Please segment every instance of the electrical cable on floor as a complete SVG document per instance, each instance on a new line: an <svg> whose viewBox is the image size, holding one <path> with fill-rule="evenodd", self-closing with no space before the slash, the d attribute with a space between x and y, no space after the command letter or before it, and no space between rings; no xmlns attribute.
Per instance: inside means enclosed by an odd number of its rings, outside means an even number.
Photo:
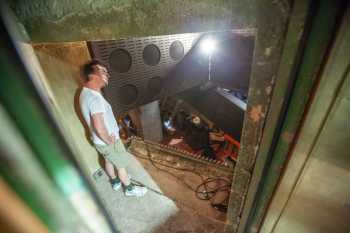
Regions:
<svg viewBox="0 0 350 233"><path fill-rule="evenodd" d="M230 194L230 186L231 188L230 182L226 178L220 177L210 177L205 179L201 174L190 169L180 168L172 166L153 160L148 147L146 143L146 147L148 158L132 153L137 157L143 159L149 160L153 166L157 169L166 173L174 177L182 183L182 184L195 193L196 198L203 200L209 201L212 207L222 212L227 212L228 199ZM191 173L196 175L200 178L202 182L195 188L194 188L183 180L183 179L174 174L169 171L159 167L157 164L161 166L177 170ZM149 187L138 181L132 179L135 185L143 186L153 192L166 197L176 202L176 200L167 196L160 192ZM226 198L222 201L217 203L213 203L212 200L219 192L227 192ZM212 189L209 188L209 184L218 182L219 181L226 183L219 187ZM162 160L160 161L167 162L169 161Z"/></svg>

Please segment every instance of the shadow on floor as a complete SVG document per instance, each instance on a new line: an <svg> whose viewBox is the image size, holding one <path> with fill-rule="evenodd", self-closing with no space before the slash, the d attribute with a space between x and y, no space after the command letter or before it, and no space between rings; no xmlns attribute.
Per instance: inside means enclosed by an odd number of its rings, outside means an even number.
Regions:
<svg viewBox="0 0 350 233"><path fill-rule="evenodd" d="M143 198L125 197L122 190L114 191L109 184L107 175L104 174L96 180L96 184L97 190L103 201L111 217L120 231L124 233L187 233L191 232L194 233L198 232L205 233L218 233L223 232L225 224L221 221L216 220L211 217L207 217L206 211L196 211L191 207L183 206L175 203L166 197L160 195L150 191ZM140 181L155 190L162 192L155 181L136 158L133 158L128 169L133 179ZM158 173L158 177L165 177L164 174ZM179 195L184 188L176 191ZM168 188L173 184L167 183ZM173 189L178 187L174 186Z"/></svg>
<svg viewBox="0 0 350 233"><path fill-rule="evenodd" d="M224 233L225 224L219 221L216 221L200 215L185 207L182 207L176 214L172 216L164 223L152 231L152 233Z"/></svg>

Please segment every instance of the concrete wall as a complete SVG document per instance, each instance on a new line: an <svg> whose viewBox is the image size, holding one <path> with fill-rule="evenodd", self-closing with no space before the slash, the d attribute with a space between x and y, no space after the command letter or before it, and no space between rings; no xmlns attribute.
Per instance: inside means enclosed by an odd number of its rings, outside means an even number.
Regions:
<svg viewBox="0 0 350 233"><path fill-rule="evenodd" d="M79 0L43 0L21 1L12 1L8 0L12 8L27 30L33 42L98 40L125 37L157 35L174 34L178 33L228 29L237 28L254 27L256 19L256 4L258 0L204 0L200 1L196 0L110 0L89 1Z"/></svg>

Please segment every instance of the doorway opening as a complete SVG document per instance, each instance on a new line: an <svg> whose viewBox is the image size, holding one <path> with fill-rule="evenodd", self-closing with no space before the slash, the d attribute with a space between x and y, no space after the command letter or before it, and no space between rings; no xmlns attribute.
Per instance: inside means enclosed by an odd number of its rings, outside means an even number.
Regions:
<svg viewBox="0 0 350 233"><path fill-rule="evenodd" d="M205 222L213 224L219 229L223 229L225 225L233 173L241 145L241 138L246 110L249 103L248 96L255 41L255 30L230 30L217 32L193 33L102 41L94 41L88 42L91 57L100 61L106 66L110 74L109 84L103 91L106 98L111 104L121 128L121 136L131 152L136 158L133 169L133 181L137 184L147 186L158 201L168 199L179 208L180 213L171 218L171 222L181 221L184 216L196 215L203 221L190 221L184 225L198 226ZM101 193L108 183L108 179L100 169L95 175L97 182L101 182ZM115 211L110 198L107 194L104 198L111 212ZM148 174L151 182L143 176L137 176L141 169ZM115 217L122 213L116 211Z"/></svg>

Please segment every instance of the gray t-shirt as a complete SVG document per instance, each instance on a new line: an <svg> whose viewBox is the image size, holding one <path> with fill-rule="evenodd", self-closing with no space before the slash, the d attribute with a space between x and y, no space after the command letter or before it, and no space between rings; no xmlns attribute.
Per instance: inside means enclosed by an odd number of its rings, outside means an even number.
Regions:
<svg viewBox="0 0 350 233"><path fill-rule="evenodd" d="M82 113L85 120L90 130L91 138L94 144L99 145L106 145L106 143L96 134L95 130L92 126L92 115L96 113L103 113L104 122L109 135L114 134L117 140L119 137L119 128L115 119L111 106L105 99L100 92L91 89L86 87L84 87L81 92L79 100Z"/></svg>

